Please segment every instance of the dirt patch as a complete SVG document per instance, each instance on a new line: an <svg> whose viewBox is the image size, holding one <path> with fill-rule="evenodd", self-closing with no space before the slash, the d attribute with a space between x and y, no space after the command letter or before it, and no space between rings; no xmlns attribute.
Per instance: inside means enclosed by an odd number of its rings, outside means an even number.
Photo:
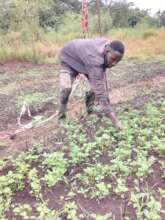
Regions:
<svg viewBox="0 0 165 220"><path fill-rule="evenodd" d="M165 76L160 75L155 77L148 79L150 80L140 81L142 82L133 83L127 86L115 89L110 92L110 99L112 104L116 104L129 101L130 100L131 100L139 95L139 93L146 92L146 91L151 89L152 90L156 87L158 87L165 86Z"/></svg>
<svg viewBox="0 0 165 220"><path fill-rule="evenodd" d="M0 63L0 74L6 74L4 73L9 72L14 74L18 74L30 69L30 70L34 68L40 69L44 68L45 69L50 67L51 66L55 66L57 65L43 64L35 64L28 62L20 62L13 60L14 61L10 60L12 61L5 61Z"/></svg>

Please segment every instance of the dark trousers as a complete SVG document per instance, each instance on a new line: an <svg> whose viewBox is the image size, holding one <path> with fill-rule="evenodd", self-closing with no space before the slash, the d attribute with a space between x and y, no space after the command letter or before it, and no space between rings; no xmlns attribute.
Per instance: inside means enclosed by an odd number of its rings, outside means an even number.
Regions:
<svg viewBox="0 0 165 220"><path fill-rule="evenodd" d="M72 86L75 79L78 74L79 73L67 65L63 63L60 66L60 102L59 115L59 119L65 118L66 117L67 105L71 91L72 91ZM91 90L87 92L86 91L85 98L85 102L87 110L87 111L89 114L92 113L92 107L94 106L95 96L93 91Z"/></svg>

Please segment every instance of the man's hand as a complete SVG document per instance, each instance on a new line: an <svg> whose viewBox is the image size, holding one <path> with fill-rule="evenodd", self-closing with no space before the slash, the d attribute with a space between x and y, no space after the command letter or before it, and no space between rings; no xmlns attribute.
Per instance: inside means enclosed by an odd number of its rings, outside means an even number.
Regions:
<svg viewBox="0 0 165 220"><path fill-rule="evenodd" d="M115 128L120 131L123 129L122 126L121 122L117 120L114 124Z"/></svg>

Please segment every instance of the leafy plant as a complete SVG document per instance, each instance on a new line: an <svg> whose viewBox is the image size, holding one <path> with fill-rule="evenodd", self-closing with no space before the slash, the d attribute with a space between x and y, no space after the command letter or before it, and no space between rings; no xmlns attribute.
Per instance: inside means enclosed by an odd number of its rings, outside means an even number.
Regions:
<svg viewBox="0 0 165 220"><path fill-rule="evenodd" d="M66 202L64 206L64 209L63 211L64 217L65 215L68 220L78 220L77 215L76 217L77 212L77 208L78 209L75 203L76 202Z"/></svg>
<svg viewBox="0 0 165 220"><path fill-rule="evenodd" d="M67 162L65 158L64 159L64 154L61 152L53 152L55 153L45 154L44 156L45 158L42 164L47 168L46 173L44 177L44 179L49 187L53 186L59 181L63 179L63 176L66 171L67 167Z"/></svg>
<svg viewBox="0 0 165 220"><path fill-rule="evenodd" d="M76 144L75 143L71 143L71 150L70 155L71 159L70 162L73 163L81 163L85 161L87 161L88 158L91 154L92 150L94 150L96 145L95 143L89 143L91 142L87 143L86 143L82 145L84 146L80 147Z"/></svg>
<svg viewBox="0 0 165 220"><path fill-rule="evenodd" d="M18 102L18 106L22 107L22 106L24 102L28 105L31 106L29 105L33 106L37 106L41 104L46 99L46 95L45 94L36 92L36 93L24 95L23 96L19 96L18 99L17 104Z"/></svg>
<svg viewBox="0 0 165 220"><path fill-rule="evenodd" d="M132 202L134 209L135 207L137 219L155 220L159 220L161 219L160 217L161 209L161 205L160 201L157 201L151 194L143 192L132 192L131 195L130 201Z"/></svg>
<svg viewBox="0 0 165 220"><path fill-rule="evenodd" d="M15 216L22 217L22 219L27 220L31 220L35 219L35 216L32 215L32 209L30 205L28 204L19 204L18 206L14 208L13 213L14 211Z"/></svg>
<svg viewBox="0 0 165 220"><path fill-rule="evenodd" d="M30 192L33 193L36 197L37 198L42 198L41 192L41 188L40 181L37 174L38 172L36 168L34 168L29 171L28 176L30 187L32 191Z"/></svg>
<svg viewBox="0 0 165 220"><path fill-rule="evenodd" d="M117 185L114 190L115 193L123 193L128 192L129 189L128 188L124 182L121 178L118 178L117 181Z"/></svg>
<svg viewBox="0 0 165 220"><path fill-rule="evenodd" d="M11 204L12 198L17 191L23 189L24 185L23 183L24 177L24 175L20 173L14 173L11 171L9 171L7 175L4 175L0 176L0 216L3 216L5 213L9 208Z"/></svg>
<svg viewBox="0 0 165 220"><path fill-rule="evenodd" d="M140 177L142 177L152 172L152 170L150 169L153 164L154 164L155 160L155 158L153 156L149 158L148 159L145 155L145 152L141 152L143 151L139 152L138 151L137 158L136 160L132 162L132 165L136 171L135 171L137 176Z"/></svg>
<svg viewBox="0 0 165 220"><path fill-rule="evenodd" d="M36 205L36 209L39 214L37 217L37 219L48 220L60 220L59 215L59 213L54 211L54 210L49 209L49 208L46 202L41 202L43 203L39 203Z"/></svg>
<svg viewBox="0 0 165 220"><path fill-rule="evenodd" d="M5 167L6 163L4 160L0 160L0 171Z"/></svg>
<svg viewBox="0 0 165 220"><path fill-rule="evenodd" d="M84 189L85 187L85 192L82 188L81 191L88 193L89 193L92 198L99 198L99 199L103 198L107 195L109 194L109 189L112 187L108 184L105 184L103 181L105 177L106 177L109 170L109 169L108 165L97 164L93 167L88 167L84 170L84 174L82 175L78 174L77 176L80 180L83 186Z"/></svg>

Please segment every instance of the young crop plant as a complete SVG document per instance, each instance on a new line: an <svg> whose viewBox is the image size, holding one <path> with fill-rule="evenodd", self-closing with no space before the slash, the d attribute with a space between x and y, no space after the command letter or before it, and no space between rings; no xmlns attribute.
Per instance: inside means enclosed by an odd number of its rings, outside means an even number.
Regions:
<svg viewBox="0 0 165 220"><path fill-rule="evenodd" d="M23 190L25 186L24 185L25 176L23 172L19 172L19 171L17 172L9 171L7 175L8 180L8 184L10 185L12 192L16 192L20 190Z"/></svg>
<svg viewBox="0 0 165 220"><path fill-rule="evenodd" d="M13 210L14 213L16 217L21 217L21 219L26 220L34 220L36 219L35 216L32 215L32 207L28 204L20 204L16 206Z"/></svg>
<svg viewBox="0 0 165 220"><path fill-rule="evenodd" d="M10 207L12 199L13 193L11 189L8 176L7 175L5 176L0 176L0 215L2 218L5 214L5 213Z"/></svg>
<svg viewBox="0 0 165 220"><path fill-rule="evenodd" d="M129 176L131 174L132 170L130 167L131 162L129 158L129 160L125 160L125 161L120 159L120 157L117 157L112 160L111 161L111 170L113 175L115 174L119 174L123 176Z"/></svg>
<svg viewBox="0 0 165 220"><path fill-rule="evenodd" d="M64 206L62 217L63 215L66 219L71 220L79 220L77 217L77 210L78 208L76 204L74 203L76 202L66 202Z"/></svg>
<svg viewBox="0 0 165 220"><path fill-rule="evenodd" d="M64 175L67 169L67 161L64 157L64 154L61 152L56 152L52 153L48 153L44 154L44 158L45 158L42 164L44 165L46 169L46 173L43 179L45 180L46 184L50 187L55 186L58 181L64 180Z"/></svg>
<svg viewBox="0 0 165 220"><path fill-rule="evenodd" d="M152 143L151 141L153 148L154 146L154 152L155 150L158 151L158 154L159 152L160 156L164 156L165 154L165 144L163 140L161 139L156 135L155 135L152 140ZM165 130L164 131L165 133Z"/></svg>
<svg viewBox="0 0 165 220"><path fill-rule="evenodd" d="M132 146L127 143L128 142L123 141L119 142L118 146L113 153L113 157L117 158L116 157L120 160L125 160L129 159L132 151Z"/></svg>
<svg viewBox="0 0 165 220"><path fill-rule="evenodd" d="M117 185L114 189L114 192L118 194L124 193L129 191L129 189L128 189L124 180L120 178L117 178Z"/></svg>
<svg viewBox="0 0 165 220"><path fill-rule="evenodd" d="M37 214L37 218L34 219L41 220L39 219L44 220L60 220L59 215L59 213L55 211L50 209L47 204L46 202L41 202L43 203L38 203L36 206Z"/></svg>
<svg viewBox="0 0 165 220"><path fill-rule="evenodd" d="M28 173L30 166L30 165L23 160L18 159L13 161L13 165L15 166L17 172L22 174L25 175Z"/></svg>
<svg viewBox="0 0 165 220"><path fill-rule="evenodd" d="M137 154L137 156L136 160L132 162L133 169L137 177L141 177L140 178L145 176L151 173L152 171L151 166L152 168L152 166L155 162L155 158L153 156L149 157L147 157L146 153L141 151L140 150Z"/></svg>
<svg viewBox="0 0 165 220"><path fill-rule="evenodd" d="M28 176L29 184L31 189L31 193L35 195L36 198L38 198L42 199L41 188L40 181L38 176L38 172L36 168L33 168L33 169L29 171Z"/></svg>
<svg viewBox="0 0 165 220"><path fill-rule="evenodd" d="M30 94L19 96L18 96L17 100L17 104L19 107L23 107L22 106L24 102L28 105L31 106L37 106L42 105L40 104L46 101L47 101L48 97L47 99L46 94L37 92L35 93Z"/></svg>
<svg viewBox="0 0 165 220"><path fill-rule="evenodd" d="M77 174L77 178L79 179L80 183L82 186L78 192L82 193L86 193L87 198L89 196L92 198L96 198L100 199L103 198L109 194L109 190L111 187L111 185L109 184L104 183L104 180L107 175L107 174L109 171L109 167L108 165L96 164L95 166L91 167L87 167L82 175L81 174Z"/></svg>
<svg viewBox="0 0 165 220"><path fill-rule="evenodd" d="M106 183L102 181L103 182L96 183L95 188L95 190L91 192L91 198L96 198L101 199L109 195L110 193L111 186L110 184L106 184Z"/></svg>
<svg viewBox="0 0 165 220"><path fill-rule="evenodd" d="M74 143L71 143L70 157L71 157L70 161L71 165L72 163L75 164L79 164L86 161L87 163L87 161L91 155L93 149L94 150L96 146L97 145L93 142L89 142L89 143L82 144L84 145L81 147Z"/></svg>
<svg viewBox="0 0 165 220"><path fill-rule="evenodd" d="M25 169L26 172L27 170L30 166L30 165L33 161L37 161L39 159L41 151L40 153L39 151L41 148L42 147L38 145L36 146L35 146L31 149L27 151L20 154L20 156L19 154L17 158L11 159L11 163L15 166L17 170L20 170L22 166L23 163L23 167L24 166L28 167L26 168Z"/></svg>
<svg viewBox="0 0 165 220"><path fill-rule="evenodd" d="M0 171L5 167L7 162L3 160L0 160Z"/></svg>
<svg viewBox="0 0 165 220"><path fill-rule="evenodd" d="M97 150L104 151L111 143L111 139L110 135L109 135L106 133L102 134L100 137L96 137L95 139L95 143L96 143Z"/></svg>
<svg viewBox="0 0 165 220"><path fill-rule="evenodd" d="M152 195L148 192L141 192L137 191L135 192L131 192L131 196L130 200L132 204L136 211L136 213L137 219L154 220L161 220L161 216L160 215L162 211L161 208L161 202L155 199L153 195Z"/></svg>
<svg viewBox="0 0 165 220"><path fill-rule="evenodd" d="M85 133L83 132L82 127L79 123L78 125L78 122L74 121L72 122L68 122L68 124L65 124L65 129L67 129L66 132L67 132L68 140L69 142L74 143L80 146L81 146L85 143L87 142L87 138Z"/></svg>
<svg viewBox="0 0 165 220"><path fill-rule="evenodd" d="M6 174L8 175L4 175L0 176L0 216L4 216L6 211L8 211L10 207L12 200L13 197L16 192L23 189L24 188L24 184L23 179L24 181L24 175L21 173L15 173L12 171L10 171Z"/></svg>
<svg viewBox="0 0 165 220"><path fill-rule="evenodd" d="M146 104L146 109L147 121L147 125L150 127L154 127L152 128L157 127L161 124L161 117L160 112L157 107L152 104L148 104L147 106Z"/></svg>

